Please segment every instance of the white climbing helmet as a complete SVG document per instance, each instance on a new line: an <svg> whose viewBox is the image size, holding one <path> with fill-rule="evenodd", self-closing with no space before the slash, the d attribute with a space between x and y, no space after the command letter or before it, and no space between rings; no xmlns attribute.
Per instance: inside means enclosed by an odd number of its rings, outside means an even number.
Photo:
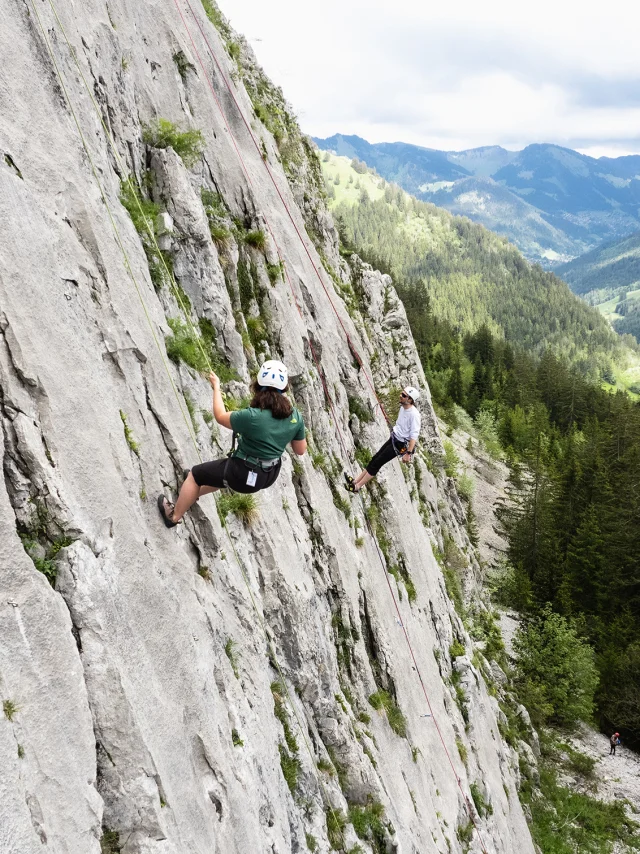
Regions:
<svg viewBox="0 0 640 854"><path fill-rule="evenodd" d="M404 393L410 397L415 403L419 399L420 395L420 390L412 386L408 386L403 389Z"/></svg>
<svg viewBox="0 0 640 854"><path fill-rule="evenodd" d="M288 386L288 369L282 362L275 360L268 360L260 367L257 377L257 381L260 386L275 388L282 391Z"/></svg>

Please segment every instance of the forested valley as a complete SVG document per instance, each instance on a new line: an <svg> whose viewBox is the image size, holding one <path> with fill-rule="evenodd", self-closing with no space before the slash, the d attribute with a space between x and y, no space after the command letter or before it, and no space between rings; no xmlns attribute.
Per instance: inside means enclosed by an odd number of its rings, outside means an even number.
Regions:
<svg viewBox="0 0 640 854"><path fill-rule="evenodd" d="M391 274L406 310L437 410L452 428L466 413L471 417L489 450L507 460L510 468L509 498L498 512L510 549L498 584L501 603L516 607L535 632L550 615L562 616L561 627L583 643L576 645L571 666L576 670L573 697L554 694L552 663L534 663L521 680L520 693L536 724L572 725L578 719L595 719L605 728L615 726L630 743L640 744L640 408L623 390L613 394L601 388L598 379L619 346L611 331L590 307L582 305L556 277L528 264L518 251L481 227L418 202L406 202L406 195L388 185L375 201L362 188L358 202L335 205L344 253L356 251L369 263ZM407 226L406 205L441 225L429 238Z"/></svg>

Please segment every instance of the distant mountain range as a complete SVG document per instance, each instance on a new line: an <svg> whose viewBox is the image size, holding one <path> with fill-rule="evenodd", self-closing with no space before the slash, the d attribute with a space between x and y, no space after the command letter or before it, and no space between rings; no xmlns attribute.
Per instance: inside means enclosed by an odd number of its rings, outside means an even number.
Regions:
<svg viewBox="0 0 640 854"><path fill-rule="evenodd" d="M319 148L361 160L387 180L396 183L419 199L431 202L456 214L463 215L508 238L531 260L550 268L569 261L606 241L616 240L640 229L640 155L596 159L552 144L533 144L518 152L508 151L496 145L457 152L440 151L399 142L372 144L359 137L337 134L325 139L314 139Z"/></svg>

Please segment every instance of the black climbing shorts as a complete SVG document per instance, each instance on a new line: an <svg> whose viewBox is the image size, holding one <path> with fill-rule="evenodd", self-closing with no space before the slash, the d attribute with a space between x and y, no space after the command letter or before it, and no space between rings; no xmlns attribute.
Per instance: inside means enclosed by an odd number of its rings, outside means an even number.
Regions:
<svg viewBox="0 0 640 854"><path fill-rule="evenodd" d="M190 470L198 487L209 486L221 489L227 486L235 492L244 493L253 493L269 487L276 481L281 469L281 461L265 472L260 467L251 466L241 459L233 457L208 462L196 465ZM247 485L247 478L251 471L255 471L257 474L255 486Z"/></svg>
<svg viewBox="0 0 640 854"><path fill-rule="evenodd" d="M397 455L390 437L385 444L380 448L366 467L366 470L370 475L375 477L378 473L381 467L394 459Z"/></svg>

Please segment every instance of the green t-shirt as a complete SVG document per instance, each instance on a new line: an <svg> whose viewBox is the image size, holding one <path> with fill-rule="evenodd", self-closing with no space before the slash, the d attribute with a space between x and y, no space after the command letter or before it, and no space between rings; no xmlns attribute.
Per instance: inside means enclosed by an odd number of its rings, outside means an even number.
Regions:
<svg viewBox="0 0 640 854"><path fill-rule="evenodd" d="M270 409L263 410L250 407L242 410L231 412L231 426L238 436L238 444L237 449L245 455L263 460L269 460L281 457L288 443L294 440L305 440L305 429L302 415L295 407L288 418L278 419L274 418Z"/></svg>

